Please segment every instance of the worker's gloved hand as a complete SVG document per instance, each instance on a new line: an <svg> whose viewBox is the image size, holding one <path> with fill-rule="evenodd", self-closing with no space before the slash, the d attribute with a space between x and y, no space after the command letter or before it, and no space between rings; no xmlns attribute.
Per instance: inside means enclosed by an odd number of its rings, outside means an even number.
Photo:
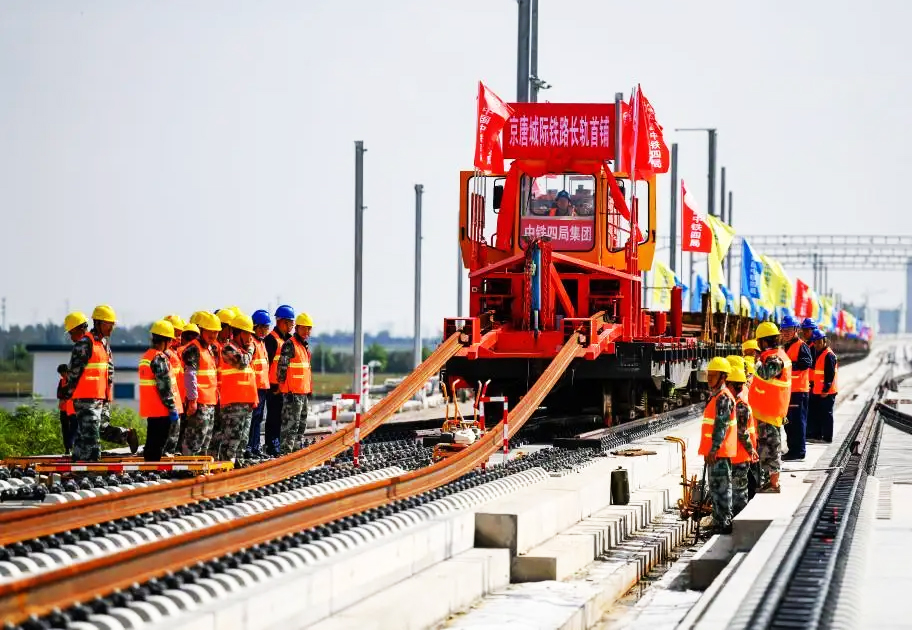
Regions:
<svg viewBox="0 0 912 630"><path fill-rule="evenodd" d="M168 417L171 423L175 423L179 421L179 414L175 411L170 411Z"/></svg>

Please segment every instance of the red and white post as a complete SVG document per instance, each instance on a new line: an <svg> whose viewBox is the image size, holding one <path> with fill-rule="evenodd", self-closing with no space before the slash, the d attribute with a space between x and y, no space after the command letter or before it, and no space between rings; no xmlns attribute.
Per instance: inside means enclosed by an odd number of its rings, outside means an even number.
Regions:
<svg viewBox="0 0 912 630"><path fill-rule="evenodd" d="M366 411L369 405L370 383L370 367L367 365L362 365L361 398L359 402Z"/></svg>
<svg viewBox="0 0 912 630"><path fill-rule="evenodd" d="M337 431L338 411L342 398L342 394L333 394L332 400L331 411L331 425L330 423L331 434L333 434Z"/></svg>
<svg viewBox="0 0 912 630"><path fill-rule="evenodd" d="M362 394L343 394L338 397L343 400L352 400L355 402L354 417L354 427L353 460L353 464L356 468L360 466L360 454L361 450L360 433L362 414Z"/></svg>

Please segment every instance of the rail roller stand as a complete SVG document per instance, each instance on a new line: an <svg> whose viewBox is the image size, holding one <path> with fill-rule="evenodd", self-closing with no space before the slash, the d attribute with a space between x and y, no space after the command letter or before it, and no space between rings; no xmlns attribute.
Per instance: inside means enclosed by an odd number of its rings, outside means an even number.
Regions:
<svg viewBox="0 0 912 630"><path fill-rule="evenodd" d="M686 456L686 441L674 436L665 436L665 440L678 444L680 448L682 472L681 474L682 498L677 501L677 506L679 510L680 520L686 520L693 517L697 522L697 534L699 530L699 521L701 517L711 511L711 502L705 491L706 475L706 466L704 466L703 480L699 485L696 474L688 478Z"/></svg>
<svg viewBox="0 0 912 630"><path fill-rule="evenodd" d="M695 502L696 506L693 517L696 522L694 538L694 545L700 538L700 527L702 518L704 513L711 511L711 503L706 496L706 480L708 465L704 463L702 480L699 488L696 493Z"/></svg>

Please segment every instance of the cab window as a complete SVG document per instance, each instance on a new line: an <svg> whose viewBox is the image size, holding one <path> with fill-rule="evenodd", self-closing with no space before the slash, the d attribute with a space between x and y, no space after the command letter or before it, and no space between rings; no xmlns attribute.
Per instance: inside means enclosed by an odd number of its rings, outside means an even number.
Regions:
<svg viewBox="0 0 912 630"><path fill-rule="evenodd" d="M607 248L612 251L620 251L626 246L631 232L630 221L616 208L608 187L606 185L606 232ZM645 243L649 233L649 220L650 216L649 209L653 192L647 181L637 180L636 185L636 190L638 201L638 223L641 234L640 243ZM629 209L631 204L630 183L628 179L618 178L617 182L623 193Z"/></svg>
<svg viewBox="0 0 912 630"><path fill-rule="evenodd" d="M595 198L596 181L593 176L573 174L550 174L533 178L524 175L521 184L522 212L520 222L520 236L535 238L545 236L550 237L554 251L590 251L594 244Z"/></svg>

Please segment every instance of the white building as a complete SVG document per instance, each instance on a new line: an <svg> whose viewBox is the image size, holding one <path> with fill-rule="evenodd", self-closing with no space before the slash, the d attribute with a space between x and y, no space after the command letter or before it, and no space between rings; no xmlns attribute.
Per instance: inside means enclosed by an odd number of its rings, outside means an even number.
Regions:
<svg viewBox="0 0 912 630"><path fill-rule="evenodd" d="M59 377L57 370L59 365L68 363L71 355L72 345L43 345L28 345L27 350L34 356L32 390L34 395L46 399L55 399ZM129 401L138 401L138 362L149 347L140 345L112 345L113 361L115 367L114 400L132 406Z"/></svg>

